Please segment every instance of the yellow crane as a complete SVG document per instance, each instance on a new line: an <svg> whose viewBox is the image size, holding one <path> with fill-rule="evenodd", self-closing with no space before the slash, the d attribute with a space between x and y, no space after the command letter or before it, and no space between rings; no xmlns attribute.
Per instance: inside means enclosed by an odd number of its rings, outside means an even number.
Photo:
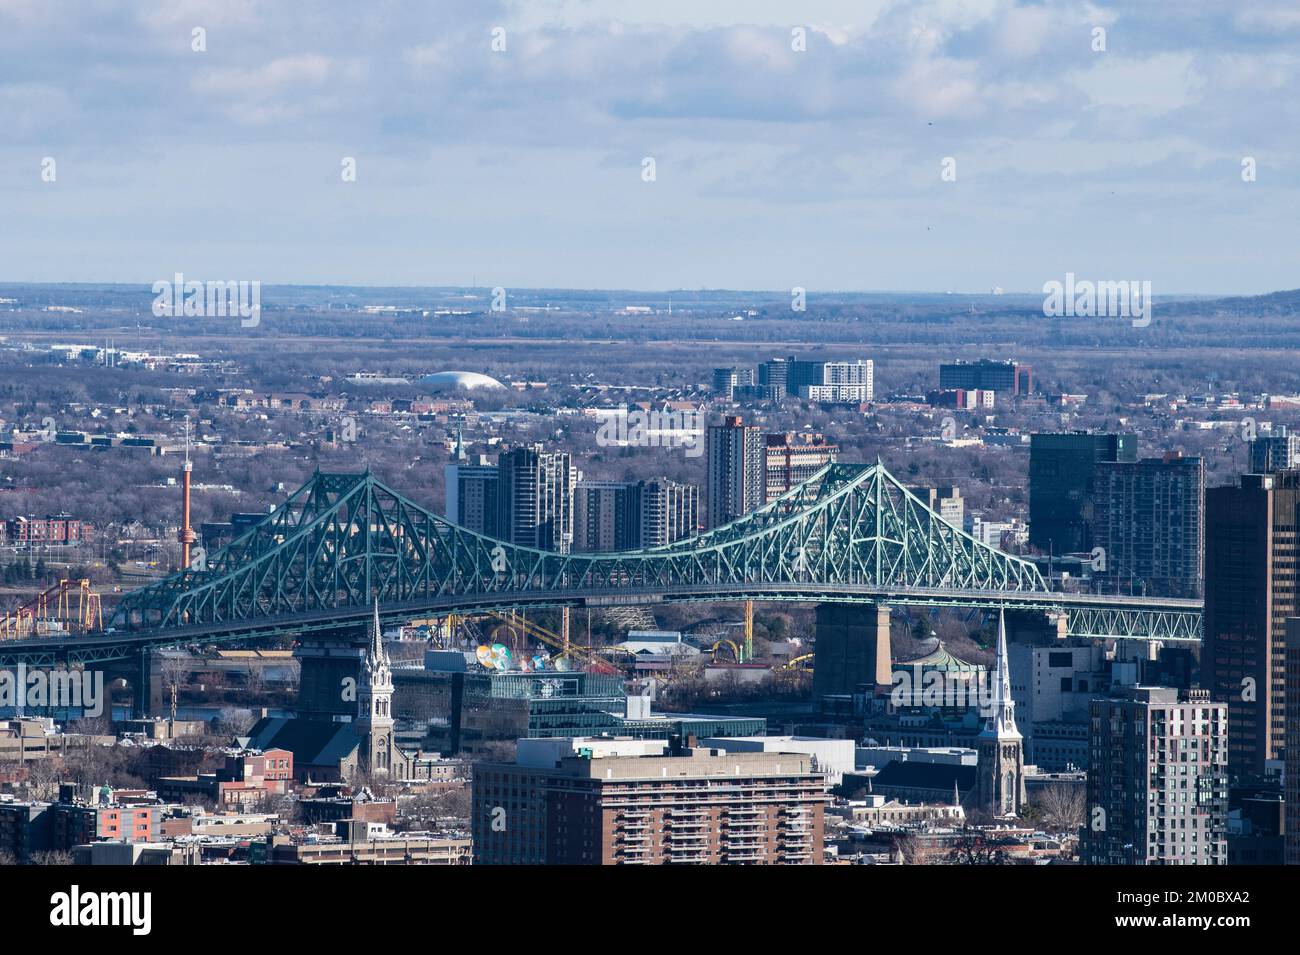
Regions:
<svg viewBox="0 0 1300 955"><path fill-rule="evenodd" d="M801 667L798 665L806 661L811 661L815 658L815 653L807 653L792 658L785 664L780 669L799 669L812 670L811 662L808 666Z"/></svg>

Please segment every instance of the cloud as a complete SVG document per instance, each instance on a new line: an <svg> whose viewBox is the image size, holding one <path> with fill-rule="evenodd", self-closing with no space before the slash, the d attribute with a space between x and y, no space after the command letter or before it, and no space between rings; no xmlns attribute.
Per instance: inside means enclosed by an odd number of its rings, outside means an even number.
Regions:
<svg viewBox="0 0 1300 955"><path fill-rule="evenodd" d="M295 261L346 261L309 227L316 216L356 239L357 274L408 268L384 251L403 238L424 251L424 262L451 255L428 223L452 220L465 247L491 250L508 228L514 243L537 251L519 270L585 266L565 281L597 285L606 273L635 284L637 266L601 235L660 237L637 254L655 276L679 274L706 284L745 284L775 273L797 238L852 287L862 230L881 228L878 253L916 288L925 272L887 238L886 213L919 223L991 223L971 258L1032 254L1006 217L1060 202L1071 186L1151 201L1187 246L1206 234L1190 210L1245 208L1235 167L1241 155L1257 155L1274 210L1296 212L1286 160L1300 151L1300 23L1292 4L1264 3L1223 10L1196 0L1122 0L1102 6L1076 0L805 0L795 7L784 0L387 0L379 5L261 0L0 0L0 188L19 217L48 224L49 193L29 192L32 155L86 156L138 192L79 195L87 242L146 248L146 237L118 228L123 203L156 208L156 181L220 208L251 201L304 223ZM725 236L743 222L749 256L677 255L681 233ZM1090 222L1069 230L1069 241L1104 250L1107 230ZM340 191L337 169L342 155L358 156L361 173L351 192ZM269 262L289 254L271 235L245 240ZM41 264L23 242L0 244L5 260ZM638 163L648 154L659 160L659 182L642 189ZM947 155L958 159L959 181L941 183L937 163ZM176 221L167 232L200 246L209 241ZM557 244L546 231L557 218L578 224ZM818 209L818 227L790 221L799 206ZM189 48L194 25L209 31L206 54ZM1092 27L1107 28L1107 52L1091 51ZM807 52L791 49L790 30L808 28ZM507 52L490 48L494 26L507 29ZM212 157L221 156L240 176L216 177ZM500 214L489 230L480 211L489 205Z"/></svg>
<svg viewBox="0 0 1300 955"><path fill-rule="evenodd" d="M1088 96L1092 106L1103 108L1115 107L1136 108L1158 113L1186 107L1194 102L1202 86L1193 69L1194 56L1189 53L1166 53L1140 60L1122 58L1117 54L1108 56L1105 60L1098 59L1089 69L1070 73L1069 80Z"/></svg>
<svg viewBox="0 0 1300 955"><path fill-rule="evenodd" d="M222 69L199 75L194 82L195 88L201 91L218 94L248 96L263 96L279 94L287 89L320 86L329 78L331 67L330 58L317 54L301 54L277 59L263 66L247 69Z"/></svg>

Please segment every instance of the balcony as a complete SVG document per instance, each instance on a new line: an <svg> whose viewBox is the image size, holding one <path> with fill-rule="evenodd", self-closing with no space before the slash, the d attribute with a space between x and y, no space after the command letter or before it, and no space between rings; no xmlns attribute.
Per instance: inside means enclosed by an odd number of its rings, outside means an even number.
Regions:
<svg viewBox="0 0 1300 955"><path fill-rule="evenodd" d="M684 863L703 863L707 862L707 855L702 851L679 851L670 852L666 857L666 862L679 864Z"/></svg>
<svg viewBox="0 0 1300 955"><path fill-rule="evenodd" d="M708 837L706 833L700 832L672 832L670 833L665 833L665 843L670 843L674 845L695 845L701 843L707 842Z"/></svg>

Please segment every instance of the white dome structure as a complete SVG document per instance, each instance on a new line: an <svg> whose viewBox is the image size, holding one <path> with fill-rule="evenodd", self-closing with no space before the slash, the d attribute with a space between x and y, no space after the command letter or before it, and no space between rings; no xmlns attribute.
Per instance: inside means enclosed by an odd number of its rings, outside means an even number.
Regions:
<svg viewBox="0 0 1300 955"><path fill-rule="evenodd" d="M425 376L421 379L421 383L436 390L448 390L461 389L472 390L480 388L493 389L500 389L505 387L501 382L489 376L480 373L461 371L444 371Z"/></svg>

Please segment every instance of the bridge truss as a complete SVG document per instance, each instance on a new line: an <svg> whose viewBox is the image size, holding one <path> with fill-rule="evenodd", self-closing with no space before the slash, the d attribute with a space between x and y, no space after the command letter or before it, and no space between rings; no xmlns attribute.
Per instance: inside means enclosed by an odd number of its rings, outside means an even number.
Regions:
<svg viewBox="0 0 1300 955"><path fill-rule="evenodd" d="M734 522L667 546L625 553L565 554L532 549L470 531L404 498L369 474L318 473L257 525L209 558L203 569L188 569L123 597L102 637L79 640L86 645L157 645L326 629L362 621L377 597L387 619L530 606L618 606L694 600L756 600L878 602L892 605L1021 608L1065 615L1068 633L1080 636L1199 640L1200 606L1198 602L1119 597L1086 597L1053 592L1032 563L987 546L943 520L877 462L873 465L829 464L802 485ZM0 644L0 663L18 648Z"/></svg>

